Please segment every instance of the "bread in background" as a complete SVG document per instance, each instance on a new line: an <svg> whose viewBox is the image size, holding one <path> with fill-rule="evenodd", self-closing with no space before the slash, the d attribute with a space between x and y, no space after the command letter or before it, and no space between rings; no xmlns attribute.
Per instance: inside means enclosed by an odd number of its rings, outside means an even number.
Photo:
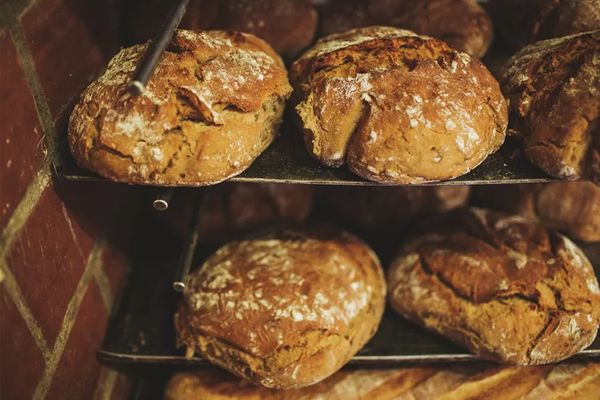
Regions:
<svg viewBox="0 0 600 400"><path fill-rule="evenodd" d="M551 182L553 183L541 184L500 185L476 186L472 188L473 204L505 212L517 214L539 219L549 226L562 232L575 239L590 242L600 242L600 187L590 182Z"/></svg>

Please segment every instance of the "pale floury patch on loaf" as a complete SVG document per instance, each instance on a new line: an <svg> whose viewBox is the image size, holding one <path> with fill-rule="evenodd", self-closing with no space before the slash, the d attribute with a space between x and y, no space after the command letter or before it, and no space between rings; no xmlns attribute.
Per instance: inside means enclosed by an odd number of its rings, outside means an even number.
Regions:
<svg viewBox="0 0 600 400"><path fill-rule="evenodd" d="M217 31L194 32L181 30L177 32L171 45L164 53L144 92L139 96L131 96L127 91L127 84L148 45L139 45L123 49L115 56L104 73L84 91L70 118L69 129L69 142L73 154L80 164L108 178L124 182L161 185L204 185L217 183L243 171L272 142L283 113L284 104L291 91L283 63L268 45L256 37L241 33Z"/></svg>
<svg viewBox="0 0 600 400"><path fill-rule="evenodd" d="M500 92L497 82L479 61L452 49L442 42L404 30L386 27L367 27L323 38L291 66L291 77L296 89L296 110L301 120L305 143L310 153L325 165L337 167L345 163L354 172L368 179L386 183L416 183L450 179L466 173L483 161L488 154L496 150L503 141L507 124L507 105Z"/></svg>
<svg viewBox="0 0 600 400"><path fill-rule="evenodd" d="M329 228L301 231L285 230L245 240L235 241L222 247L203 264L200 269L187 278L184 299L176 315L176 325L180 343L235 373L265 386L283 388L298 387L317 382L341 367L374 333L382 314L385 300L385 285L377 257L367 246L350 234Z"/></svg>
<svg viewBox="0 0 600 400"><path fill-rule="evenodd" d="M518 365L533 365L557 362L589 346L596 336L600 319L600 294L594 270L584 253L566 237L551 231L535 220L473 208L450 213L422 228L421 233L404 245L388 271L389 296L392 307L407 318L456 342L482 358Z"/></svg>

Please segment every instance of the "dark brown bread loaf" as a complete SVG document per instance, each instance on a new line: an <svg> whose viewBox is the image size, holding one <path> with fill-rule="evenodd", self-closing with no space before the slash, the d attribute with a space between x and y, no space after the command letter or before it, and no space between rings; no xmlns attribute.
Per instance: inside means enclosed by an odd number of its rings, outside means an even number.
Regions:
<svg viewBox="0 0 600 400"><path fill-rule="evenodd" d="M525 152L529 159L549 174L556 177L571 180L586 177L600 185L600 125L598 121L600 114L600 30L592 32L538 42L526 47L513 56L508 62L502 82L502 88L505 94L510 100L511 107L524 138Z"/></svg>
<svg viewBox="0 0 600 400"><path fill-rule="evenodd" d="M106 72L84 91L70 118L69 127L69 142L72 153L80 165L110 179L130 183L161 185L205 185L217 183L242 172L273 140L284 109L285 101L291 91L282 61L265 42L251 35L233 32L215 31L200 32L178 31L173 43L163 55L142 96L130 96L127 91L127 84L146 46L140 45L121 50L110 63Z"/></svg>
<svg viewBox="0 0 600 400"><path fill-rule="evenodd" d="M210 370L199 372L187 372L174 375L166 389L165 400L361 400L471 400L475 399L496 400L597 400L600 392L600 362L565 363L556 365L529 367L496 367L486 364L457 364L450 366L428 365L390 369L343 370L317 385L296 390L279 391L253 385L221 371Z"/></svg>
<svg viewBox="0 0 600 400"><path fill-rule="evenodd" d="M345 162L354 173L372 181L398 184L417 183L452 179L468 172L480 163L503 143L507 124L507 105L496 81L482 63L466 54L451 49L443 42L395 28L371 27L329 36L320 40L292 65L290 74L295 88L296 110L301 120L306 146L314 157L328 166L340 166Z"/></svg>
<svg viewBox="0 0 600 400"><path fill-rule="evenodd" d="M318 198L325 207L329 215L346 220L357 226L364 228L372 228L397 229L419 218L448 211L465 205L469 197L470 190L469 186L427 186L409 187L405 186L391 187L323 187L318 190Z"/></svg>
<svg viewBox="0 0 600 400"><path fill-rule="evenodd" d="M188 357L197 352L212 362L240 376L267 387L280 388L295 388L317 383L341 368L375 333L383 312L385 301L385 283L378 259L368 246L350 234L329 227L321 227L299 231L283 230L251 239L232 242L221 248L196 271L187 278L184 297L175 317L175 322L179 343L186 346Z"/></svg>
<svg viewBox="0 0 600 400"><path fill-rule="evenodd" d="M311 44L315 37L317 25L317 13L311 0L191 0L181 24L181 28L196 30L214 29L239 31L256 35L271 45L275 51L283 57L290 60ZM124 28L127 39L131 44L143 42L154 37L168 12L173 5L171 1L157 0L127 0L125 7Z"/></svg>
<svg viewBox="0 0 600 400"><path fill-rule="evenodd" d="M284 222L303 222L311 210L313 201L314 187L309 185L266 184L244 183L231 183L219 185L213 188L207 189L199 227L200 241L205 244L219 244L240 234L275 223Z"/></svg>
<svg viewBox="0 0 600 400"><path fill-rule="evenodd" d="M490 0L488 7L500 37L504 43L516 50L530 43L540 40L600 29L600 0Z"/></svg>
<svg viewBox="0 0 600 400"><path fill-rule="evenodd" d="M581 240L591 242L600 241L600 187L590 182L558 182L549 184L497 185L489 185L473 188L473 201L476 205L539 219L549 226L566 233L571 237Z"/></svg>
<svg viewBox="0 0 600 400"><path fill-rule="evenodd" d="M482 358L518 365L546 364L562 360L587 347L596 336L600 319L600 292L594 270L583 252L566 237L548 230L540 223L522 217L473 208L452 212L438 219L427 229L406 243L388 270L389 299L393 308L405 317L460 344Z"/></svg>
<svg viewBox="0 0 600 400"><path fill-rule="evenodd" d="M320 28L321 36L342 32L356 28L379 25L396 27L413 31L419 34L431 36L446 42L453 48L466 53L474 57L481 58L486 52L493 37L493 28L490 18L482 7L473 0L362 0L356 1L334 0L327 3L320 12L321 19Z"/></svg>

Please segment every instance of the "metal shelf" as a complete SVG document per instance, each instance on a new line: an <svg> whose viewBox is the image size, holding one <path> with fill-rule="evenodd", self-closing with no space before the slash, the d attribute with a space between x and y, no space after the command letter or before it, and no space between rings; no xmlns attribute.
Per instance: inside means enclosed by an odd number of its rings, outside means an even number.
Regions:
<svg viewBox="0 0 600 400"><path fill-rule="evenodd" d="M180 295L173 290L173 282L179 280L181 268L175 268L181 254L180 239L173 240L154 234L143 248L130 277L121 302L116 306L102 347L98 354L101 360L112 365L156 364L206 365L207 361L199 357L187 361L184 349L176 349L173 317ZM452 362L477 360L477 358L445 339L408 322L388 308L375 336L349 363L356 365L386 365L410 362ZM380 256L385 265L393 253L398 236L380 232L380 234L358 234L367 240ZM596 271L600 277L600 244L581 246L595 265ZM195 255L188 261L195 266L214 250L203 247L201 238L199 248L186 251ZM589 348L574 356L574 358L591 357L600 357L600 336ZM162 232L160 227L152 228L152 232ZM189 246L194 246L193 241L188 241Z"/></svg>

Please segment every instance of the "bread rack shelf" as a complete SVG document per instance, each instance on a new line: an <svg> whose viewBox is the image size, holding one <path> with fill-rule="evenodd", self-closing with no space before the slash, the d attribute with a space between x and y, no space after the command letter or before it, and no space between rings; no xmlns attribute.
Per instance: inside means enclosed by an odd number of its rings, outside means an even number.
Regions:
<svg viewBox="0 0 600 400"><path fill-rule="evenodd" d="M187 248L179 251L180 239L169 238L159 226L151 230L155 232L141 248L121 300L116 306L103 344L98 354L102 361L113 365L158 364L208 365L207 361L199 357L187 360L182 349L176 349L173 317L180 295L173 289L173 285L190 265L199 266L203 259L214 250L203 245L201 240L186 240ZM394 365L409 362L452 362L477 360L477 358L445 339L408 322L388 308L376 335L352 360L349 364L360 365ZM362 232L358 235L367 241L381 257L384 266L393 254L398 235L381 234ZM600 277L600 244L580 244L594 265L596 272ZM600 336L590 347L573 357L578 358L600 357ZM325 217L317 215L314 220L326 221ZM194 214L202 216L202 211L200 206ZM179 258L180 268L173 268ZM192 234L195 228L191 226L188 235ZM186 262L186 253L191 255Z"/></svg>

